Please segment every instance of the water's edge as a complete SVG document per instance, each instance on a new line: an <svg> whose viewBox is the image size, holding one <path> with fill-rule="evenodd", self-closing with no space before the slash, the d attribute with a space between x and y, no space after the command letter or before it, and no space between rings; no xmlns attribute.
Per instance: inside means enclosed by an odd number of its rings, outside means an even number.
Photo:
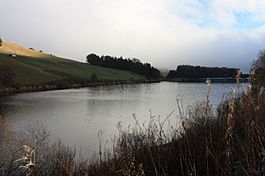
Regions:
<svg viewBox="0 0 265 176"><path fill-rule="evenodd" d="M77 83L70 82L68 81L63 80L61 81L55 83L57 84L53 84L33 85L25 85L20 87L16 87L16 86L0 88L0 96L6 96L15 94L20 93L42 92L46 91L59 90L77 88L94 87L101 86L114 85L133 84L152 83L159 83L162 81L160 80L137 80L133 81L125 80L114 80L116 81L109 80L93 82Z"/></svg>

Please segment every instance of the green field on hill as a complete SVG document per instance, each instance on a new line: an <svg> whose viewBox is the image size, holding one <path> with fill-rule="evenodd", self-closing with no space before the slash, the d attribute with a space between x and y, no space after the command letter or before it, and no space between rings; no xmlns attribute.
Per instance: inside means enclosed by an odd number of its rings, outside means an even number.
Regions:
<svg viewBox="0 0 265 176"><path fill-rule="evenodd" d="M93 73L97 76L98 80L136 80L145 79L145 76L137 74L132 72L90 65L83 63L46 54L42 52L31 49L25 48L18 45L12 44L7 42L3 42L3 44L0 48L0 67L7 67L11 68L14 73L14 80L16 84L23 85L34 85L43 84L56 81L63 80L82 81L86 81L90 80Z"/></svg>

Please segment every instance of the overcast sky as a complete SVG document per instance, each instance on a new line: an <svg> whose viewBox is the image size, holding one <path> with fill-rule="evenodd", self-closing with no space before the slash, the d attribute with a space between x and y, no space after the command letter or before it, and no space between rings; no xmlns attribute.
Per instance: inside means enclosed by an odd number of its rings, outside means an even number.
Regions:
<svg viewBox="0 0 265 176"><path fill-rule="evenodd" d="M143 0L0 0L0 36L5 40L25 46L40 49L46 52L80 61L84 61L87 54L92 53L103 55L130 57L135 57L145 62L149 62L155 66L161 68L175 69L178 64L187 64L213 66L223 66L238 67L248 72L249 65L261 49L265 49L265 0Z"/></svg>

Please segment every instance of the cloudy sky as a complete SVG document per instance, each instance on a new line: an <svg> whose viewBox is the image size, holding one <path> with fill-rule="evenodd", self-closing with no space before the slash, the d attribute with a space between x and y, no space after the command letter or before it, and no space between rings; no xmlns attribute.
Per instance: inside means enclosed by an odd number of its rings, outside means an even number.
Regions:
<svg viewBox="0 0 265 176"><path fill-rule="evenodd" d="M213 66L223 66L238 67L248 72L249 65L261 49L265 49L265 0L22 0L0 0L0 35L3 39L29 47L40 49L46 52L84 62L86 55L93 52L99 55L107 55L139 58L144 62L151 62L155 67L175 69L177 64L187 64Z"/></svg>

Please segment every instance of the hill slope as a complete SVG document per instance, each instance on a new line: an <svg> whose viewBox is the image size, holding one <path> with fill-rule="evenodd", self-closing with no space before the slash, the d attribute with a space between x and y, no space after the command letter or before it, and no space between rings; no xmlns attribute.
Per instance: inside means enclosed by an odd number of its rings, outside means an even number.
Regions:
<svg viewBox="0 0 265 176"><path fill-rule="evenodd" d="M128 80L132 79L136 80L141 79L145 79L145 77L141 75L132 72L106 68L94 66L79 62L50 55L31 49L25 48L21 46L4 41L0 49L0 67L7 67L11 68L14 73L14 80L16 85L35 85L58 81L61 80L84 81L89 81L94 72L100 80Z"/></svg>

